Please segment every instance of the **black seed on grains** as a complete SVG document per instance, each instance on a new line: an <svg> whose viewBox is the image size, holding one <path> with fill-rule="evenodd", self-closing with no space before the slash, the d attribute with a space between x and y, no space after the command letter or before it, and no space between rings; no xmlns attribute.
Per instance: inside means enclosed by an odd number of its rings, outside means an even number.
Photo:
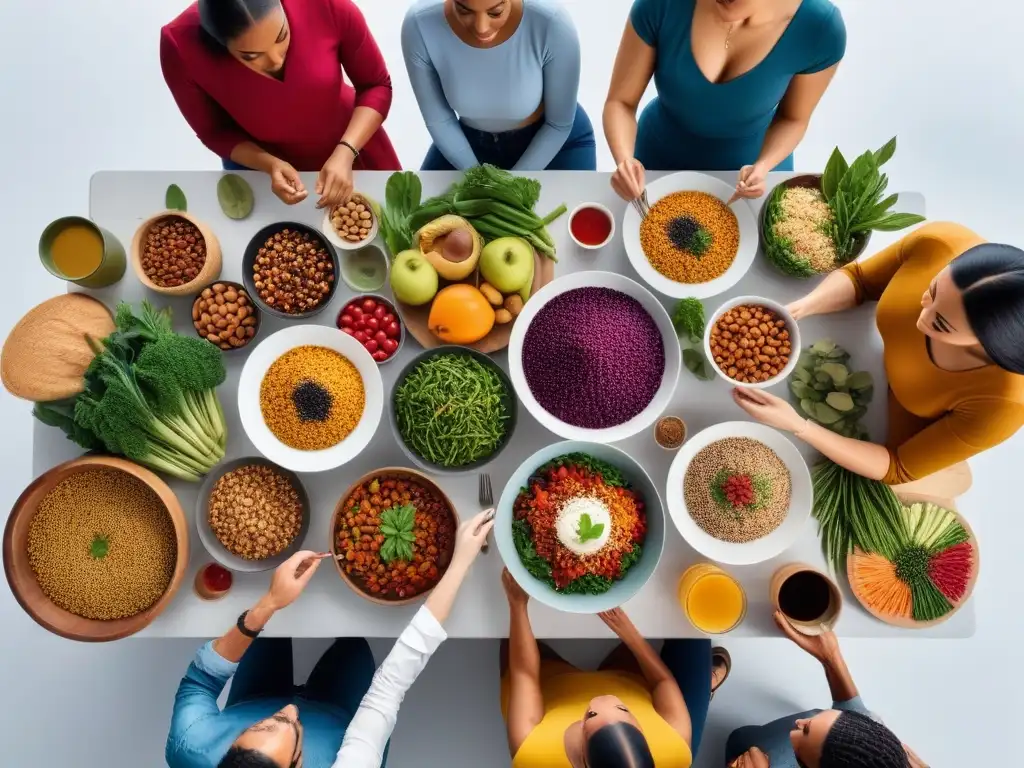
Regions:
<svg viewBox="0 0 1024 768"><path fill-rule="evenodd" d="M323 422L329 417L333 400L332 395L322 386L311 380L304 380L292 391L292 400L301 421L308 421Z"/></svg>
<svg viewBox="0 0 1024 768"><path fill-rule="evenodd" d="M622 424L637 415L649 405L660 388L665 368L665 350L660 332L654 320L637 300L619 291L606 288L588 287L568 291L555 297L540 309L527 330L523 345L523 369L530 391L545 410L565 422L579 427L600 429Z"/></svg>
<svg viewBox="0 0 1024 768"><path fill-rule="evenodd" d="M681 250L688 250L691 242L700 228L700 224L691 216L681 216L671 220L667 227L667 232L670 239L675 247Z"/></svg>

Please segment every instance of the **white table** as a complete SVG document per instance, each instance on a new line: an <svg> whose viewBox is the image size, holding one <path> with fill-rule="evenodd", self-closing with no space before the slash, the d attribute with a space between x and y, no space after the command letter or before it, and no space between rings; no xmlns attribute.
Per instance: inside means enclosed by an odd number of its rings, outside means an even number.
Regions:
<svg viewBox="0 0 1024 768"><path fill-rule="evenodd" d="M186 192L189 210L213 227L224 251L223 279L241 280L241 254L252 235L265 224L292 219L319 227L322 216L310 201L289 209L272 196L265 176L250 174L257 201L253 216L239 223L226 219L217 204L215 188L219 172L100 172L91 179L90 216L128 245L140 222L162 208L166 186L175 182ZM329 563L325 563L303 596L268 627L267 634L306 637L352 636L397 637L416 609L377 606L348 590ZM139 637L207 637L219 635L268 586L269 574L236 574L234 588L224 599L208 604L194 595L191 586L196 569L211 559L193 534L188 575L171 605ZM688 566L700 559L668 521L664 556L651 581L624 607L647 638L696 636L676 601L677 579ZM357 477L375 468L405 463L385 416L370 447L354 461L333 472L303 475L313 508L306 548L329 550L329 521L337 499ZM475 564L446 627L453 637L490 638L507 636L507 607L499 581L502 559L494 547ZM828 335L849 350L856 366L876 376L876 396L867 421L875 438L884 436L885 408L881 347L870 307L801 324L802 336L808 343ZM810 522L800 540L779 558L756 566L731 568L748 592L748 617L734 633L741 636L776 636L768 602L768 580L778 565L797 560L824 567L814 522ZM691 434L713 423L745 417L729 399L729 387L720 379L701 383L684 369L670 411L683 417ZM611 192L608 173L533 173L544 185L537 211L543 215L564 201L570 209L582 201L601 202L620 215L626 205ZM847 602L837 630L842 636L967 638L975 633L974 611L970 604L943 625L917 633L885 626L861 610L847 590ZM550 227L558 248L556 277L572 271L594 269L619 272L638 280L626 258L619 233L610 245L597 252L575 248L568 236L566 216ZM535 450L556 439L522 409L513 442L488 468L497 496L514 469ZM731 295L760 294L786 302L807 291L810 283L782 277L759 257L748 274L729 294L707 301L709 311ZM533 601L531 609L535 634L545 638L610 637L610 633L597 617L562 614ZM242 431L233 394L246 352L227 355L228 381L219 391L229 425L228 459L257 453ZM32 464L36 475L79 452L59 431L35 424ZM657 483L663 484L673 455L657 446L648 430L618 445L641 462ZM465 517L477 510L477 475L438 479ZM122 283L94 295L112 304L121 298L136 302L148 294L129 271ZM356 188L382 201L387 173L360 173ZM420 349L411 337L397 360L381 368L387 392L403 364ZM192 523L198 485L171 481ZM330 325L351 293L342 283L331 306L312 321ZM424 197L441 192L456 174L423 173ZM178 329L190 333L190 299L171 300ZM923 196L909 193L901 198L899 210L924 213ZM264 315L262 337L281 329L287 322ZM899 236L875 234L871 252ZM495 360L507 368L507 357L500 353ZM730 184L735 174L720 174ZM150 294L149 299L164 303L164 298ZM782 383L773 390L785 395ZM312 188L312 174L304 180Z"/></svg>

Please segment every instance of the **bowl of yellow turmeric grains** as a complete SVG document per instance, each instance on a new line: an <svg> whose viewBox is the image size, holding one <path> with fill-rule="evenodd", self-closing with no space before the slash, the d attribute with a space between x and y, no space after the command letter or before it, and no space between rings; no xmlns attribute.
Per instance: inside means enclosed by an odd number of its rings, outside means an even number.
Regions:
<svg viewBox="0 0 1024 768"><path fill-rule="evenodd" d="M379 424L384 404L383 384L377 363L357 340L329 326L301 325L281 330L258 344L249 356L241 373L238 396L239 414L244 431L258 452L278 465L294 472L320 472L337 468L356 456L369 444Z"/></svg>

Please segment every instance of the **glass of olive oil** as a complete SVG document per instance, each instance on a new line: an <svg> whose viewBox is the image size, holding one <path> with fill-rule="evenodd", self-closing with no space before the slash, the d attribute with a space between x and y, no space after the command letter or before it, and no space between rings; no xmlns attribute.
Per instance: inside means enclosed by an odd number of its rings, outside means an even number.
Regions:
<svg viewBox="0 0 1024 768"><path fill-rule="evenodd" d="M53 221L43 232L39 242L39 256L45 268L57 277L87 288L103 288L118 282L123 276L126 269L126 257L124 247L113 234L84 217L70 216Z"/></svg>

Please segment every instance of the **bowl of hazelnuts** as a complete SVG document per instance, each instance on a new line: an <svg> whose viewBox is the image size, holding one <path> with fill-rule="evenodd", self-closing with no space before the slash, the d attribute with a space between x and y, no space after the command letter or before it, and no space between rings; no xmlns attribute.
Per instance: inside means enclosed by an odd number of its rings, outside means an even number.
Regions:
<svg viewBox="0 0 1024 768"><path fill-rule="evenodd" d="M374 240L378 233L378 221L370 201L359 193L355 193L346 203L336 205L325 213L322 231L331 243L343 250L355 250Z"/></svg>
<svg viewBox="0 0 1024 768"><path fill-rule="evenodd" d="M338 257L333 247L320 231L307 225L293 222L283 222L266 226L252 238L243 255L242 266L244 287L255 304L273 316L285 319L303 319L318 314L328 306L337 289Z"/></svg>
<svg viewBox="0 0 1024 768"><path fill-rule="evenodd" d="M220 276L222 265L221 247L218 240L208 226L186 212L168 210L149 218L136 230L131 247L131 263L136 274L144 286L157 293L173 296L187 295L214 282Z"/></svg>
<svg viewBox="0 0 1024 768"><path fill-rule="evenodd" d="M255 338L259 331L261 323L261 311L253 302L247 291L241 284L228 281L219 281L202 290L195 298L192 308L192 321L197 334L226 352L243 348Z"/></svg>

